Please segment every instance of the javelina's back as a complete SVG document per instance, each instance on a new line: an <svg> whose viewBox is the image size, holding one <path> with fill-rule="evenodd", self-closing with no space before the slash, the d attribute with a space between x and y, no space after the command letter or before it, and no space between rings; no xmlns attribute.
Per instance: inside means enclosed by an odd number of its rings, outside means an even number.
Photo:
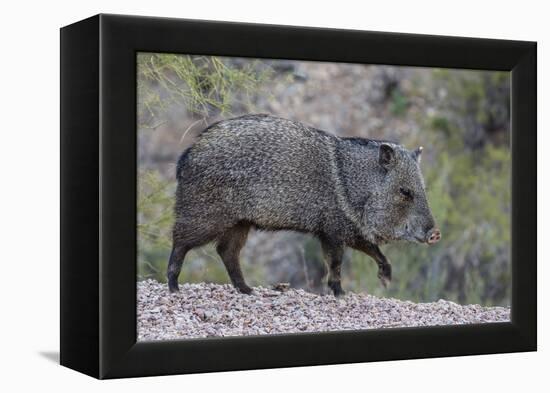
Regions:
<svg viewBox="0 0 550 393"><path fill-rule="evenodd" d="M176 211L177 220L198 220L207 221L216 220L218 225L231 226L240 221L247 221L260 228L277 229L291 229L316 232L337 204L335 199L333 173L335 168L333 160L336 137L296 122L267 115L248 115L214 124L203 131L194 145L180 159L177 170L178 188Z"/></svg>

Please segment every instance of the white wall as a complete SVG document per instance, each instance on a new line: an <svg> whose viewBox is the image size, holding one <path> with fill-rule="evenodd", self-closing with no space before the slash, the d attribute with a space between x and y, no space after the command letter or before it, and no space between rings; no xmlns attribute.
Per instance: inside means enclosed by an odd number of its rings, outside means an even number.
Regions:
<svg viewBox="0 0 550 393"><path fill-rule="evenodd" d="M549 24L543 1L504 2L458 1L350 1L316 2L243 0L172 1L158 0L94 0L86 3L73 1L63 4L50 1L6 2L2 5L0 75L1 118L0 123L0 228L1 234L0 333L1 385L12 385L10 391L26 390L31 387L82 392L94 391L99 388L115 392L125 388L134 391L230 391L254 390L263 392L300 391L422 391L426 392L515 391L548 384L548 367L542 365L550 360L547 336L548 312L543 313L543 304L548 304L548 291L541 288L546 269L539 263L539 353L534 353L407 361L152 378L99 382L57 365L48 359L58 349L59 191L59 27L100 12L372 30L529 40L539 41L539 130L543 130L548 116L541 95L549 93L548 79L542 74L543 66L550 63L545 46L549 41ZM549 183L539 176L539 201L550 196ZM539 175L550 169L550 154L539 154ZM539 223L550 219L548 204L539 203ZM539 132L539 151L550 142L548 133ZM548 259L548 250L539 246L539 262ZM540 224L539 245L549 231Z"/></svg>

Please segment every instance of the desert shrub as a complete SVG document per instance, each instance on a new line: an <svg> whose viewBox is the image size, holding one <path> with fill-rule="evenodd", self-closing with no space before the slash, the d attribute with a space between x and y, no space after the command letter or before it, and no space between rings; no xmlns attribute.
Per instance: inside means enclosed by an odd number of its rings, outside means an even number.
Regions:
<svg viewBox="0 0 550 393"><path fill-rule="evenodd" d="M251 106L251 95L259 90L263 82L269 79L272 70L268 67L258 67L256 61L241 62L239 67L233 65L231 59L208 56L199 56L168 54L141 53L137 54L138 97L138 117L140 121L139 125L142 129L155 128L164 121L172 105L183 107L188 111L207 118L213 110L226 114L230 114L238 99L245 105Z"/></svg>

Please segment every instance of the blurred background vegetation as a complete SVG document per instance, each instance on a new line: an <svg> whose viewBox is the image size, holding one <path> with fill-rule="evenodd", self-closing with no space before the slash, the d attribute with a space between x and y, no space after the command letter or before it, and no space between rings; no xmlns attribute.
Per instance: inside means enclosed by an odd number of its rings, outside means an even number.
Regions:
<svg viewBox="0 0 550 393"><path fill-rule="evenodd" d="M364 254L350 250L346 251L343 270L344 289L419 302L433 301L441 298L462 303L478 303L484 305L510 305L511 283L510 249L511 165L509 126L509 74L503 72L383 66L278 60L269 60L141 53L138 57L138 279L153 278L163 282L171 244L176 160L183 150L192 144L197 133L213 121L253 112L263 112L299 121L341 136L357 136L398 141L409 148L424 146L422 168L433 213L443 233L442 241L431 247L409 243L395 243L381 247L393 263L393 282L387 290L378 283L376 264ZM326 272L318 242L310 236L291 232L268 232L252 231L240 257L248 284L266 286L285 281L312 292L327 293L323 279ZM189 252L179 280L186 282L229 282L228 276L212 244Z"/></svg>

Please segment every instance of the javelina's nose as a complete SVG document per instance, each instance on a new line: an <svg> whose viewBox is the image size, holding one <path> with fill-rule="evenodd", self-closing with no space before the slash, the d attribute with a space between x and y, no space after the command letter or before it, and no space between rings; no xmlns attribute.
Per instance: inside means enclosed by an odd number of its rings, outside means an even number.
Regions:
<svg viewBox="0 0 550 393"><path fill-rule="evenodd" d="M433 228L428 234L427 239L427 243L430 244L434 244L438 242L441 238L441 233L439 229L437 228Z"/></svg>

